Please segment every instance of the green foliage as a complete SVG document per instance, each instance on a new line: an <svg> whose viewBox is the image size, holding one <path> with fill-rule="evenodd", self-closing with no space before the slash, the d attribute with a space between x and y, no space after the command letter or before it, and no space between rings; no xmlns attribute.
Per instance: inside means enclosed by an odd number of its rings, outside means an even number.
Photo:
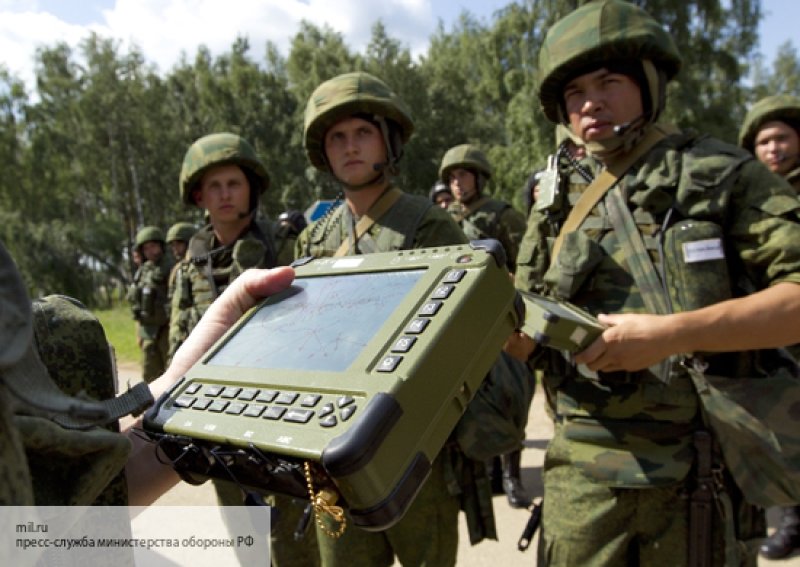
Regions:
<svg viewBox="0 0 800 567"><path fill-rule="evenodd" d="M405 150L398 185L411 192L426 194L434 182L441 158L450 147L464 143L476 144L488 155L495 171L489 191L523 209L519 193L531 170L542 166L554 147L554 129L539 110L536 93L538 51L549 25L587 0L516 0L483 21L465 11L449 29L440 23L423 55L415 59L407 46L389 35L383 21L374 22L371 40L362 53L353 52L339 32L302 21L285 56L269 43L263 61L252 58L248 38L236 38L227 52L214 57L206 46L184 57L169 71L159 74L136 47L122 53L118 41L92 34L75 46L59 43L41 47L36 56L36 84L32 94L0 64L0 236L17 261L32 294L69 293L88 303L111 300L108 291L127 284L132 272L128 251L138 228L153 224L165 230L176 221L202 222L199 210L184 208L179 199L178 175L185 150L199 137L217 131L230 131L248 138L267 165L273 183L261 202L261 212L272 217L287 209L304 209L315 200L334 198L340 190L330 177L308 166L302 144L303 114L308 96L320 82L347 71L366 70L384 79L412 108L416 132ZM771 69L755 51L762 2L755 0L637 0L672 32L685 64L670 90L665 119L733 141L748 104L767 94L786 92L800 95L800 62L793 44L783 45Z"/></svg>
<svg viewBox="0 0 800 567"><path fill-rule="evenodd" d="M113 345L118 363L129 362L141 363L141 351L137 344L135 323L131 316L130 310L125 303L110 309L99 309L92 311L103 326L107 339Z"/></svg>

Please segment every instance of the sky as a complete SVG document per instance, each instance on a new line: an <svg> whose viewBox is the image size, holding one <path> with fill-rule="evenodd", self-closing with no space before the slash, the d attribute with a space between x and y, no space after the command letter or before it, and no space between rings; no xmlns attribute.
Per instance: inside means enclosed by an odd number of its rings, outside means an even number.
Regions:
<svg viewBox="0 0 800 567"><path fill-rule="evenodd" d="M25 82L29 90L33 84L34 55L37 46L51 46L60 40L74 47L93 30L103 37L120 39L123 54L132 41L143 52L147 62L155 64L161 73L167 73L184 53L191 59L202 43L215 55L227 52L238 35L248 37L255 61L263 56L265 43L272 41L285 56L299 22L304 19L320 26L327 24L342 34L352 50L359 51L368 43L372 24L379 18L383 21L389 35L411 49L414 54L424 53L430 38L441 20L447 30L464 10L488 24L494 12L512 0L139 0L0 0L0 63ZM764 15L760 31L761 42L760 49L767 63L771 62L779 46L788 40L798 45L794 37L800 17L800 0L762 0Z"/></svg>

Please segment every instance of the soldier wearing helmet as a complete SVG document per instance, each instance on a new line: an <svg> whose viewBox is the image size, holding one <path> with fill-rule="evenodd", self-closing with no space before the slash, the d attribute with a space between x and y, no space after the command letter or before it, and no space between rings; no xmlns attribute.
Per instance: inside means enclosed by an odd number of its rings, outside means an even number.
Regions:
<svg viewBox="0 0 800 567"><path fill-rule="evenodd" d="M179 222L172 225L168 231L166 237L166 242L172 252L175 261L179 262L184 259L188 246L189 241L196 231L196 227L192 224L187 222Z"/></svg>
<svg viewBox="0 0 800 567"><path fill-rule="evenodd" d="M173 264L165 254L165 238L162 230L155 226L145 226L136 233L135 248L143 260L136 273L128 296L137 326L137 342L143 354L143 379L148 383L163 373L166 368L168 359L169 306L168 297L168 280Z"/></svg>
<svg viewBox="0 0 800 567"><path fill-rule="evenodd" d="M499 240L506 250L509 271L514 272L518 247L526 228L525 217L508 203L492 198L484 194L486 186L492 176L492 169L484 153L474 145L462 144L449 149L445 154L440 165L439 172L440 180L450 187L456 202L450 206L449 210L470 240L490 238Z"/></svg>
<svg viewBox="0 0 800 567"><path fill-rule="evenodd" d="M321 84L309 98L306 109L304 134L306 150L311 164L334 177L342 186L344 202L313 223L299 236L295 255L321 257L362 254L466 243L465 236L447 212L424 197L406 193L394 185L392 178L413 129L413 122L406 106L383 81L367 73L357 72L338 76ZM403 519L384 532L370 532L349 528L335 541L318 528L317 534L323 566L358 566L388 565L396 558L407 564L453 565L457 553L459 497L450 490L456 480L453 463L463 463L457 470L474 474L488 491L488 478L483 463L469 460L454 444L449 444L433 463L431 474ZM487 509L466 507L471 518L477 518L474 528L481 524L482 533L471 534L476 540L495 536L490 504ZM474 483L462 494L477 494ZM328 530L338 528L330 523Z"/></svg>
<svg viewBox="0 0 800 567"><path fill-rule="evenodd" d="M590 1L551 26L540 50L538 98L548 119L569 126L603 170L591 185L578 193L557 195L552 204L532 212L517 262L516 287L573 303L596 316L606 330L586 348L572 356L542 347L521 335L533 364L542 371L555 426L544 464L544 501L540 563L550 565L618 565L663 564L756 565L756 540L766 532L763 513L748 504L729 474L729 453L712 452L705 438L699 397L693 383L706 373L742 380L793 370L794 362L782 361L773 349L798 342L797 320L800 313L800 202L792 188L739 148L693 132L682 132L659 122L668 81L678 73L681 60L670 35L641 8L620 0ZM703 490L694 490L707 463L721 475L714 485L713 503L704 517Z"/></svg>
<svg viewBox="0 0 800 567"><path fill-rule="evenodd" d="M439 170L440 181L449 187L455 199L448 210L470 240L497 239L503 246L507 255L507 267L512 274L515 270L515 261L526 226L526 217L508 203L485 195L486 186L492 176L492 168L485 154L473 144L462 144L450 148L443 157ZM530 503L531 499L523 487L520 476L521 442L520 448L502 456L502 487L511 506L517 508L526 508ZM521 380L534 380L524 365L512 363Z"/></svg>
<svg viewBox="0 0 800 567"><path fill-rule="evenodd" d="M766 97L756 102L748 112L739 133L739 145L752 153L773 172L784 177L796 190L800 191L800 98L789 95L776 95Z"/></svg>
<svg viewBox="0 0 800 567"><path fill-rule="evenodd" d="M269 174L249 141L233 133L215 133L200 138L189 147L184 157L179 180L180 197L184 203L204 210L210 222L191 237L185 259L180 264L175 276L175 292L172 298L172 319L170 331L170 354L175 352L208 307L227 285L247 268L278 266L276 235L278 224L256 219L259 197L269 187Z"/></svg>
<svg viewBox="0 0 800 567"><path fill-rule="evenodd" d="M775 95L766 97L756 102L748 112L739 133L739 145L752 153L773 172L783 177L793 186L796 191L800 192L800 99L790 95ZM779 529L763 542L760 548L761 555L771 559L779 559L787 556L800 547L800 505L782 508Z"/></svg>
<svg viewBox="0 0 800 567"><path fill-rule="evenodd" d="M448 185L439 180L432 186L429 195L431 201L436 205L446 210L454 200L454 197L452 192Z"/></svg>
<svg viewBox="0 0 800 567"><path fill-rule="evenodd" d="M267 169L250 143L240 136L232 133L215 133L199 138L189 147L184 157L179 180L180 196L184 203L204 209L209 222L190 238L186 255L175 273L170 330L170 355L174 354L210 306L228 285L248 268L271 268L291 261L290 254L279 258L277 250L283 248L288 234L279 234L279 224L256 218L259 198L269 187L270 181ZM214 485L220 503L229 506L242 505L246 496L238 486L231 482L215 480Z"/></svg>

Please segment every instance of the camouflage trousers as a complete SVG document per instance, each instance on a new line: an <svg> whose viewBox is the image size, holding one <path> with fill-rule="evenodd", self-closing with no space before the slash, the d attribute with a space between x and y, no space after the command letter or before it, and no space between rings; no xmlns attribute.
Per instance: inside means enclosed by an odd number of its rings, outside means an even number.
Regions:
<svg viewBox="0 0 800 567"><path fill-rule="evenodd" d="M544 502L542 526L537 566L640 566L687 565L689 534L689 488L686 481L664 486L636 488L612 488L591 481L570 463L568 445L557 425L555 435L548 448L544 470ZM716 510L714 514L712 533L712 565L734 567L726 561L726 552L736 551L738 565L756 566L758 540L765 535L764 512L743 502L733 483L728 483L738 532L735 542L726 542L726 524Z"/></svg>
<svg viewBox="0 0 800 567"><path fill-rule="evenodd" d="M382 532L370 532L354 527L351 516L346 513L348 525L344 534L338 539L330 538L317 525L317 535L323 567L387 567L393 565L396 556L398 563L405 567L426 566L446 567L455 565L458 546L458 525L459 503L458 497L449 494L445 479L443 459L436 458L431 474L405 515L397 524ZM335 531L337 527L330 519L325 519L328 530Z"/></svg>
<svg viewBox="0 0 800 567"><path fill-rule="evenodd" d="M265 504L275 507L278 513L272 515L271 538L270 548L271 554L271 566L276 567L318 567L320 563L315 531L313 527L307 531L304 538L298 542L294 538L294 531L300 520L304 510L304 502L282 495L271 495L264 497ZM217 496L217 501L222 506L242 506L245 496L243 490L233 482L218 480L212 480ZM222 518L232 538L240 534L231 532L231 523L223 511ZM245 564L245 556L240 556L240 563Z"/></svg>
<svg viewBox="0 0 800 567"><path fill-rule="evenodd" d="M147 338L142 339L142 353L143 381L149 383L163 374L167 367L168 363L168 351L169 347L168 338L169 326L162 326L155 334L155 338L151 339Z"/></svg>

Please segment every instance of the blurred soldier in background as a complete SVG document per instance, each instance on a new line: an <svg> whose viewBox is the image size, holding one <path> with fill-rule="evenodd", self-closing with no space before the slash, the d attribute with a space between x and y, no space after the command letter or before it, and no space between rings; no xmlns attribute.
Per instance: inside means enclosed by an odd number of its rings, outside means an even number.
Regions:
<svg viewBox="0 0 800 567"><path fill-rule="evenodd" d="M432 202L436 205L442 208L447 209L454 200L453 194L448 185L440 180L438 180L432 187L429 195Z"/></svg>
<svg viewBox="0 0 800 567"><path fill-rule="evenodd" d="M133 316L137 324L137 341L143 355L143 379L148 383L163 373L167 366L168 354L169 313L168 298L168 278L173 265L165 253L165 239L162 230L154 226L148 226L141 229L136 235L135 246L144 260L137 271L129 295Z"/></svg>

